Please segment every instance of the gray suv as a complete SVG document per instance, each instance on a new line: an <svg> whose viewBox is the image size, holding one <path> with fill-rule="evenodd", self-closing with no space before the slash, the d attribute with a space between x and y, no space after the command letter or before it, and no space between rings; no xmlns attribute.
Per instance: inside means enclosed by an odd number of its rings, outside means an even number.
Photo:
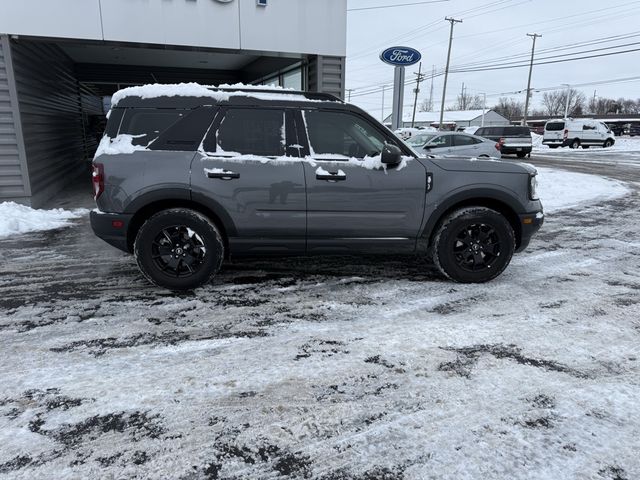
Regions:
<svg viewBox="0 0 640 480"><path fill-rule="evenodd" d="M486 282L496 277L507 267L514 252L523 251L543 222L542 206L536 195L536 170L517 163L420 156L364 111L330 95L283 90L233 89L159 85L126 89L115 94L105 134L93 163L93 180L97 209L91 212L91 224L96 235L115 247L134 254L142 274L154 284L173 290L193 289L212 280L226 258L254 255L304 255L399 254L430 255L440 272L456 282Z"/></svg>

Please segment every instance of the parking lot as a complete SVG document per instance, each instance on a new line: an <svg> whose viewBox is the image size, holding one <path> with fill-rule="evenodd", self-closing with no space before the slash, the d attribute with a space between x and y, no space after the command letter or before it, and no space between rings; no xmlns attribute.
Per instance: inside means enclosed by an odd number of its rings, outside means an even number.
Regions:
<svg viewBox="0 0 640 480"><path fill-rule="evenodd" d="M605 176L626 182L631 194L615 200L553 212L524 254L517 255L504 274L487 285L459 285L441 279L427 262L413 258L361 258L246 260L229 262L213 284L189 294L176 295L150 287L141 277L133 259L95 239L85 218L74 227L0 239L0 385L0 479L51 477L52 471L71 478L318 478L323 479L516 478L640 479L640 421L637 415L640 399L640 151L609 152L593 148L587 152L534 151L530 163ZM91 206L90 193L60 199L61 206Z"/></svg>

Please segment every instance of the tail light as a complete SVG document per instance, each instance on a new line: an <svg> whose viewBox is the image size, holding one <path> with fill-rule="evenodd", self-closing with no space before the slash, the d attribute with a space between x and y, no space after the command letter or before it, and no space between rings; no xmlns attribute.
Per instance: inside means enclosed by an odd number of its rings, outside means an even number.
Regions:
<svg viewBox="0 0 640 480"><path fill-rule="evenodd" d="M94 163L93 166L92 181L94 193L94 199L97 200L99 196L103 193L104 189L104 168L103 164L99 163Z"/></svg>
<svg viewBox="0 0 640 480"><path fill-rule="evenodd" d="M563 139L565 139L565 141L568 137L569 132L568 129L565 129L563 135Z"/></svg>
<svg viewBox="0 0 640 480"><path fill-rule="evenodd" d="M502 146L499 142L495 144L495 146L496 150L501 151Z"/></svg>
<svg viewBox="0 0 640 480"><path fill-rule="evenodd" d="M499 146L503 146L505 143L505 138L503 137L501 137L498 142L501 145Z"/></svg>

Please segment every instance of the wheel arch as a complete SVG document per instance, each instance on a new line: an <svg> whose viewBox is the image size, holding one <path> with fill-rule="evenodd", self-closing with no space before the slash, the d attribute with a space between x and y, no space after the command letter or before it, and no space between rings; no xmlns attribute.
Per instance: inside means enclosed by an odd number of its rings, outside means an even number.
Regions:
<svg viewBox="0 0 640 480"><path fill-rule="evenodd" d="M455 196L442 203L438 207L433 213L427 223L422 234L422 239L427 241L427 246L431 247L438 227L449 214L458 209L472 206L485 207L496 211L500 213L506 218L513 229L516 241L516 250L520 246L522 239L522 228L520 224L520 219L517 212L523 210L516 200L501 192L495 191L480 191L478 192L468 193Z"/></svg>
<svg viewBox="0 0 640 480"><path fill-rule="evenodd" d="M229 236L233 236L236 232L235 227L230 217L224 211L221 206L214 204L210 201L207 204L187 198L169 197L170 198L155 199L143 204L137 208L129 224L127 232L127 247L129 252L133 252L133 246L137 233L146 220L156 213L165 210L175 208L187 208L199 212L208 218L219 230L223 238L225 246L225 252L229 253Z"/></svg>

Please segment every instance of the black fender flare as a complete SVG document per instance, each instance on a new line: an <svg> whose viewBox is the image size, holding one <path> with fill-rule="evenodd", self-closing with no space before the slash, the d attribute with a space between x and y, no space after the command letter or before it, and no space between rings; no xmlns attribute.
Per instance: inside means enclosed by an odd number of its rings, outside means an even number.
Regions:
<svg viewBox="0 0 640 480"><path fill-rule="evenodd" d="M457 192L449 196L443 201L437 204L435 209L427 220L420 236L421 240L430 241L433 232L443 217L457 206L469 205L474 204L477 200L477 205L484 206L502 206L501 213L505 214L512 225L517 236L519 236L521 232L518 215L524 213L526 209L519 199L505 191L496 188L486 187L478 187ZM507 211L503 211L506 207Z"/></svg>

